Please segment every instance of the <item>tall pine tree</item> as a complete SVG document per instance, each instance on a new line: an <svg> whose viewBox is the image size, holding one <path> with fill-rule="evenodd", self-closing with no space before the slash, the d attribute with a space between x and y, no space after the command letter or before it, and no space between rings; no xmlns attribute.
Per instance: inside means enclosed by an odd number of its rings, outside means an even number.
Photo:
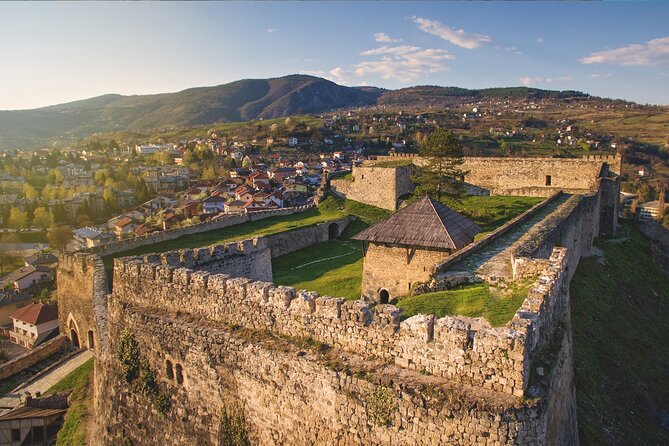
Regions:
<svg viewBox="0 0 669 446"><path fill-rule="evenodd" d="M438 129L431 134L419 148L419 153L426 161L425 165L417 167L416 173L413 179L417 186L416 191L418 195L428 194L439 200L444 196L458 196L462 194L464 189L464 176L467 172L460 168L464 163L462 144L450 130Z"/></svg>

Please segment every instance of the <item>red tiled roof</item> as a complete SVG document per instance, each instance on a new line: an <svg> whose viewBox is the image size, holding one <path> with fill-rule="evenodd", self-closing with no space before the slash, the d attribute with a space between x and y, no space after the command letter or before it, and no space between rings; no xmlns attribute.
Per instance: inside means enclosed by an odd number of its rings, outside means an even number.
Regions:
<svg viewBox="0 0 669 446"><path fill-rule="evenodd" d="M37 325L57 319L58 315L57 305L45 305L41 303L35 303L21 308L9 315L10 318L16 319L32 325Z"/></svg>

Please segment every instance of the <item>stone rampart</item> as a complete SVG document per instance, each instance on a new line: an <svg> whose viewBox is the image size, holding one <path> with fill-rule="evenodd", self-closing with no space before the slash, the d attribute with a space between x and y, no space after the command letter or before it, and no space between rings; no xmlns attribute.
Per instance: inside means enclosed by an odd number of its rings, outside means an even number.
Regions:
<svg viewBox="0 0 669 446"><path fill-rule="evenodd" d="M284 216L307 211L313 207L312 204L303 206L271 210L257 211L241 214L235 214L225 215L214 220L197 224L150 233L143 236L120 240L92 248L81 251L97 254L102 257L127 251L137 248L175 239L188 235L206 232L223 228L247 222L259 220L277 216Z"/></svg>
<svg viewBox="0 0 669 446"><path fill-rule="evenodd" d="M24 354L0 364L0 380L3 380L32 366L38 362L66 348L66 337L62 335L58 335L57 337L48 341Z"/></svg>
<svg viewBox="0 0 669 446"><path fill-rule="evenodd" d="M342 350L369 354L412 370L425 371L437 376L518 396L523 396L528 380L528 367L525 349L526 312L519 313L508 328L492 328L486 321L459 317L447 317L436 319L430 315L418 315L401 322L401 310L389 305L373 305L363 301L347 301L265 282L257 282L244 278L193 270L165 260L160 265L141 258L125 258L115 260L113 298L137 307L162 311L187 313L204 320L241 325L251 329L272 331L283 335L312 338ZM552 292L554 288L546 288L539 282L534 293L545 298L544 291ZM552 283L556 277L546 276L540 280ZM559 265L549 271L558 274ZM556 257L553 262L561 262L562 257Z"/></svg>
<svg viewBox="0 0 669 446"><path fill-rule="evenodd" d="M253 445L435 445L508 444L529 445L544 444L548 418L543 399L526 401L494 392L446 383L427 374L409 371L361 356L326 353L283 338L239 328L190 320L186 317L140 307L112 298L110 305L110 339L119 340L124 329L131 329L139 343L141 358L157 371L157 379L171 406L165 414L157 412L149 399L124 382L115 352L119 341L112 342L110 351L97 354L96 370L95 431L91 438L96 445L126 444L219 445L226 432L221 421L223 411L240 406L245 414L245 427ZM181 383L166 374L167 360L181 369Z"/></svg>
<svg viewBox="0 0 669 446"><path fill-rule="evenodd" d="M414 188L411 178L414 169L412 165L389 167L364 166L354 166L352 172L353 180L335 179L330 180L330 184L335 193L343 194L349 199L385 209L398 210L400 197L412 192Z"/></svg>
<svg viewBox="0 0 669 446"><path fill-rule="evenodd" d="M106 309L106 297L109 292L107 276L103 262L98 255L84 253L66 254L60 257L56 274L57 278L57 287L56 294L59 310L59 325L60 333L66 335L71 342L77 346L88 348L94 348L100 338L100 333L96 326L94 312L98 313L103 320Z"/></svg>

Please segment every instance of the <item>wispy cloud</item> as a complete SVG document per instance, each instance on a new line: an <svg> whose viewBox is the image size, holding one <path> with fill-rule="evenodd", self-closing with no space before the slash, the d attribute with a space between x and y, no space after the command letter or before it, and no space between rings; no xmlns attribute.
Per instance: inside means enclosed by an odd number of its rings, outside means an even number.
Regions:
<svg viewBox="0 0 669 446"><path fill-rule="evenodd" d="M611 77L612 75L611 71L606 73L593 73L589 75L589 77L594 79Z"/></svg>
<svg viewBox="0 0 669 446"><path fill-rule="evenodd" d="M461 29L454 29L438 21L414 16L410 19L418 25L421 30L425 32L439 37L444 40L461 47L469 49L474 49L484 44L492 41L491 37L487 35L468 33Z"/></svg>
<svg viewBox="0 0 669 446"><path fill-rule="evenodd" d="M643 44L633 44L605 51L591 53L590 56L579 59L582 64L595 64L595 63L625 66L647 66L669 64L669 37L650 40Z"/></svg>
<svg viewBox="0 0 669 446"><path fill-rule="evenodd" d="M527 86L541 84L551 84L554 82L560 82L569 81L573 78L569 76L563 76L559 77L550 78L538 77L522 77L518 79L523 85Z"/></svg>
<svg viewBox="0 0 669 446"><path fill-rule="evenodd" d="M393 38L387 34L382 32L378 33L374 33L374 37L377 42L386 43L400 42L403 40L399 38Z"/></svg>
<svg viewBox="0 0 669 446"><path fill-rule="evenodd" d="M336 67L328 71L320 70L304 70L300 71L300 74L305 74L325 78L331 80L336 83L341 84L350 84L350 73L341 67Z"/></svg>
<svg viewBox="0 0 669 446"><path fill-rule="evenodd" d="M266 31L269 33L273 33L277 31L277 29L275 28L268 28Z"/></svg>
<svg viewBox="0 0 669 446"><path fill-rule="evenodd" d="M449 68L444 62L455 58L448 51L441 49L432 49L406 45L398 46L385 46L361 52L361 56L375 56L379 59L363 61L357 64L354 71L355 76L378 75L383 79L391 79L403 82L411 82L426 74L445 71Z"/></svg>
<svg viewBox="0 0 669 446"><path fill-rule="evenodd" d="M510 52L512 52L517 55L523 55L523 54L517 47L513 46L495 46L496 49L505 51Z"/></svg>
<svg viewBox="0 0 669 446"><path fill-rule="evenodd" d="M542 37L540 37L536 39L536 42L540 44L544 42L544 38Z"/></svg>

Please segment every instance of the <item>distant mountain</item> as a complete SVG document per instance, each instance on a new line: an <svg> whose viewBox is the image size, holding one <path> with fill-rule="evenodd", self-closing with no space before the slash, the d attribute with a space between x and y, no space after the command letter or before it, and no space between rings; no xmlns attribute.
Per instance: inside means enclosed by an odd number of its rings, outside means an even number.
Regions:
<svg viewBox="0 0 669 446"><path fill-rule="evenodd" d="M517 99L521 98L587 96L579 92L554 92L523 87L471 90L453 87L422 86L391 91L373 87L345 87L321 78L303 75L291 75L269 79L246 79L218 86L193 88L174 93L127 96L113 94L31 110L0 111L0 150L14 148L31 148L49 145L54 141L71 142L98 132L125 130L152 130L263 118L274 118L298 114L319 113L334 109L381 104L405 106L419 106L449 98L456 100L496 97Z"/></svg>

